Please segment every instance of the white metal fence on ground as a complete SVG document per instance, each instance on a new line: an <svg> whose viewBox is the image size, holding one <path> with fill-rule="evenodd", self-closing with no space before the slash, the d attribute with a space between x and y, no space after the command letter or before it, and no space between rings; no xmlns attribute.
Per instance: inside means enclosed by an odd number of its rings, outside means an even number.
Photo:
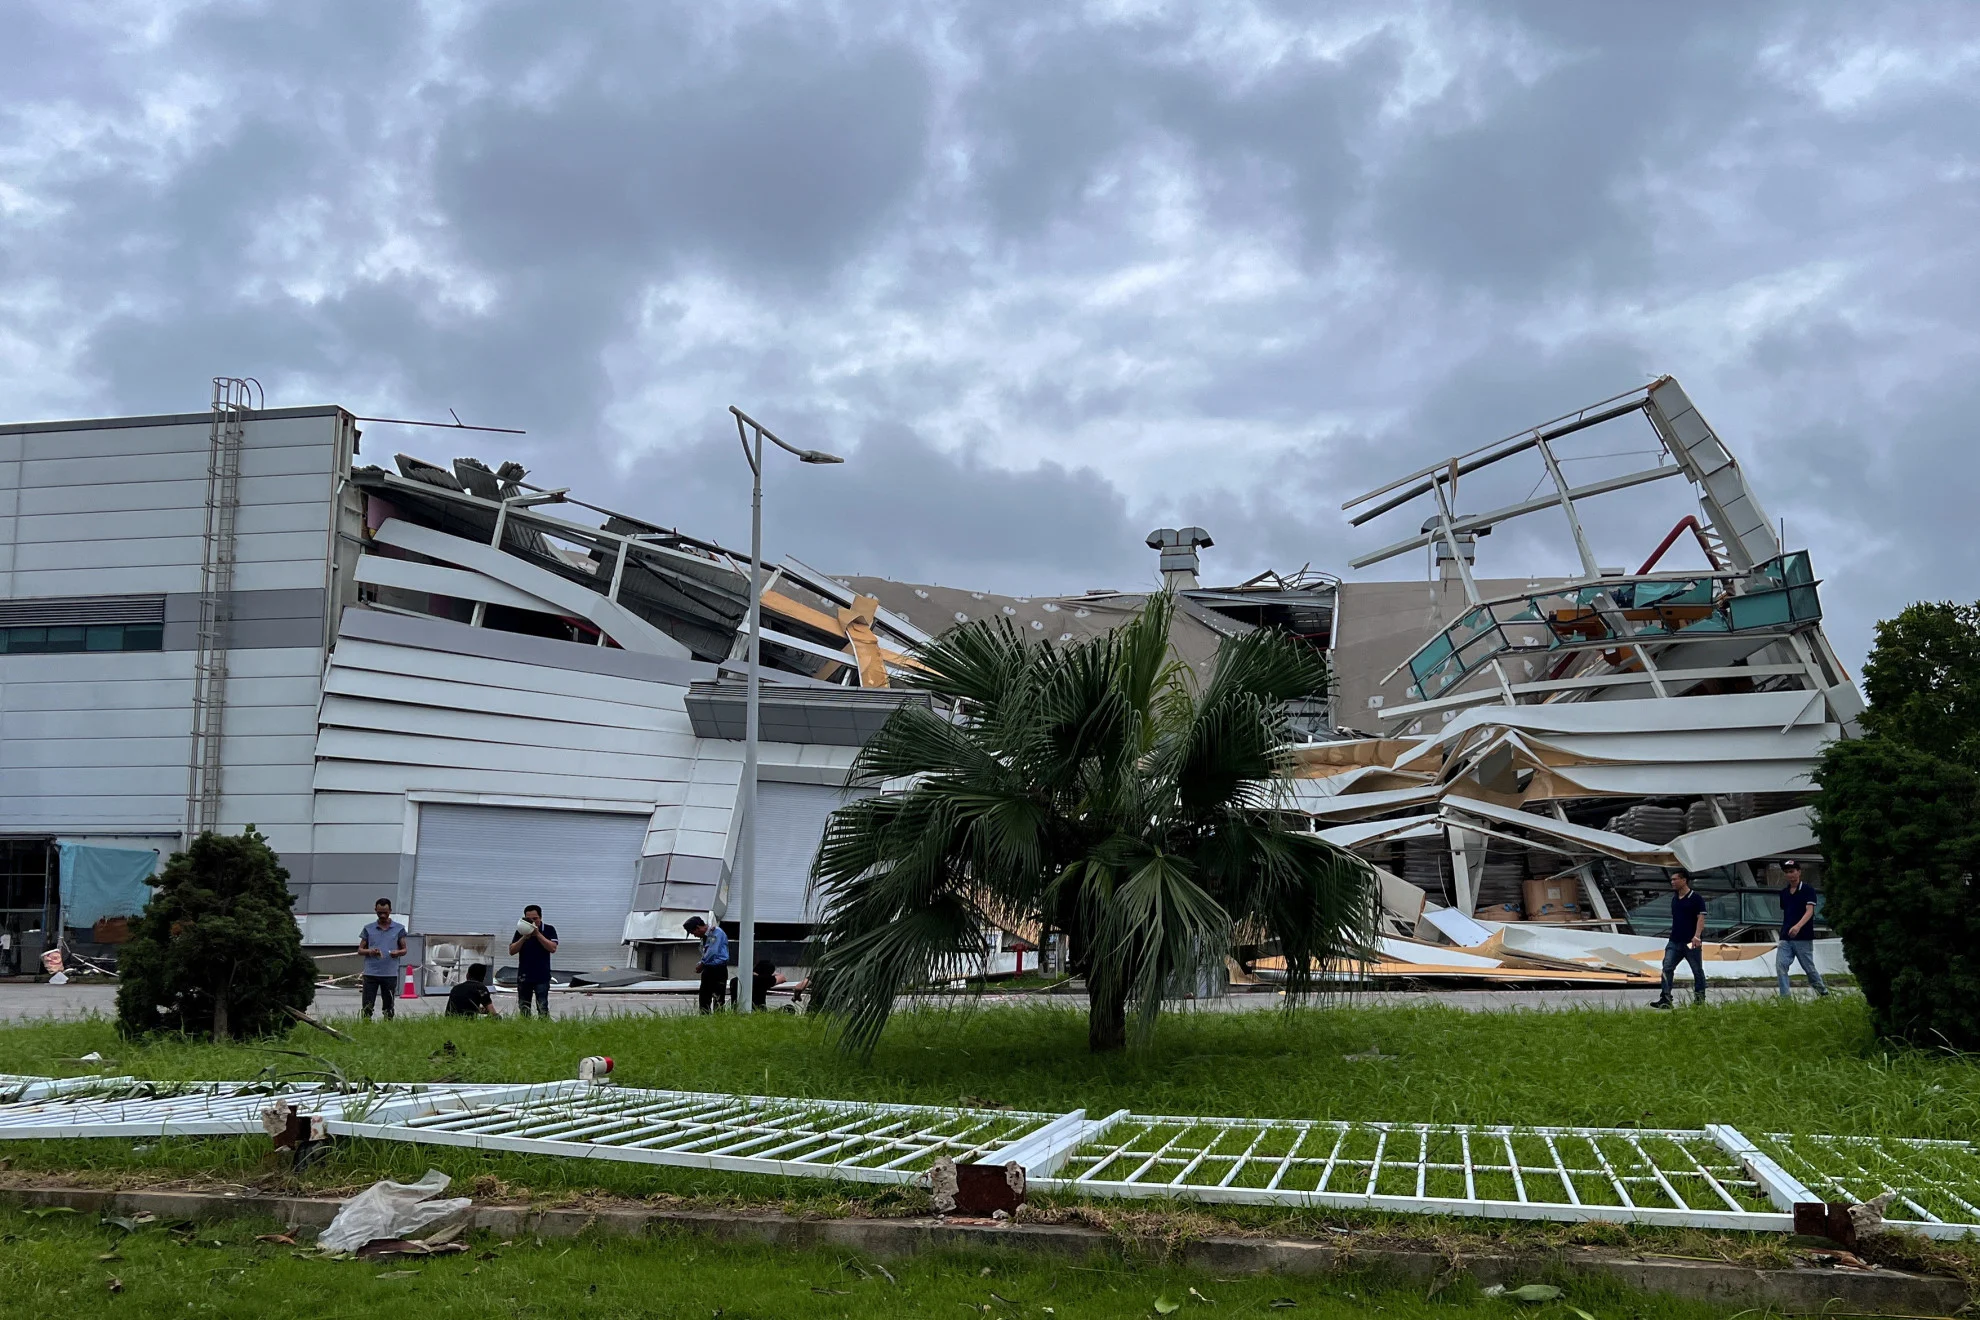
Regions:
<svg viewBox="0 0 1980 1320"><path fill-rule="evenodd" d="M768 1175L901 1184L921 1182L936 1159L1023 1166L1033 1190L1088 1196L1564 1221L1600 1221L1739 1230L1788 1231L1798 1202L1867 1200L1892 1190L1885 1218L1894 1226L1944 1239L1980 1233L1980 1153L1965 1141L1770 1134L1752 1140L1730 1125L1681 1130L1380 1123L1034 1112L695 1093L567 1082L505 1086L422 1084L339 1090L323 1086L0 1077L0 1140L259 1133L264 1112L278 1102L318 1117L330 1136Z"/></svg>

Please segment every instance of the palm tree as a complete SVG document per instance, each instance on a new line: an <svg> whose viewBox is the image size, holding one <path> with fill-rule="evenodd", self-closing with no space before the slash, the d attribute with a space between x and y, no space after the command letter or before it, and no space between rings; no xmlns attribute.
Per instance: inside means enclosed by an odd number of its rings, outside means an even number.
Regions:
<svg viewBox="0 0 1980 1320"><path fill-rule="evenodd" d="M1274 783L1289 735L1281 704L1329 687L1325 658L1284 634L1262 629L1222 644L1212 678L1197 692L1168 648L1174 598L1165 593L1111 634L1061 647L1024 641L1006 621L967 623L918 650L925 670L911 683L946 700L956 717L904 703L859 754L849 778L854 786L905 786L858 800L833 814L814 862L811 882L824 898L813 958L820 1009L841 1016L848 1047L871 1050L899 995L982 953L984 926L1032 921L1067 933L1089 990L1089 1048L1106 1052L1126 1044L1130 1012L1144 1040L1165 997L1188 991L1205 969L1221 966L1239 927L1278 944L1286 956L1289 1000L1312 991L1317 973L1372 939L1377 906L1373 872L1364 861L1296 827L1276 805Z"/></svg>

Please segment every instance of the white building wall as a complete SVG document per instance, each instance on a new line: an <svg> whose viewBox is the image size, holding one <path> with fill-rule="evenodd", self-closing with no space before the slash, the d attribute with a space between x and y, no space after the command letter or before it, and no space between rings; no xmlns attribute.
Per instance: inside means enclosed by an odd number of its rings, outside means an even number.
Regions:
<svg viewBox="0 0 1980 1320"><path fill-rule="evenodd" d="M313 876L303 909L311 926L340 930L382 894L411 905L420 809L433 802L644 813L647 823L632 909L708 911L732 862L742 745L695 736L684 705L689 681L714 676L709 665L498 632L445 621L352 608L344 613L340 639L324 680L314 779ZM855 749L770 743L761 749L764 777L818 783L841 782ZM801 914L765 914L763 920L796 920Z"/></svg>
<svg viewBox="0 0 1980 1320"><path fill-rule="evenodd" d="M197 600L200 583L211 419L197 415L0 427L0 602L158 594L164 598L164 650L67 654L0 654L0 832L84 838L176 835L185 822ZM257 824L294 869L307 873L311 840L312 768L333 556L332 509L356 439L350 415L328 407L265 412L245 426L222 775L221 828Z"/></svg>

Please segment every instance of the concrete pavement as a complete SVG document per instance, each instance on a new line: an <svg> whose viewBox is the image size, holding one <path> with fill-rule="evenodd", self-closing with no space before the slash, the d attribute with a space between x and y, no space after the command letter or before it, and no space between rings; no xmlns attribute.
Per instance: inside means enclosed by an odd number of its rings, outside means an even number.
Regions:
<svg viewBox="0 0 1980 1320"><path fill-rule="evenodd" d="M1645 1008L1657 996L1655 987L1581 989L1451 990L1411 992L1365 991L1343 1002L1355 1005L1434 1005L1476 1012L1558 1011L1581 1008ZM114 1016L116 986L112 983L74 983L62 986L0 983L0 1023L81 1019L93 1014ZM693 995L558 991L551 993L552 1017L628 1014L668 1016L695 1012ZM1191 1001L1175 1007L1174 1011L1219 1012L1257 1011L1281 1006L1278 993L1238 993L1221 1000ZM356 989L319 989L313 1012L329 1019L356 1017L361 997ZM982 997L983 1006L1048 1005L1070 1008L1083 1007L1082 995L993 994ZM1720 985L1709 992L1714 1001L1766 999L1776 993L1771 985ZM395 1001L395 1011L406 1016L432 1016L444 1011L445 997ZM506 1016L515 1013L514 994L497 990L496 1006ZM1797 998L1810 993L1797 985Z"/></svg>

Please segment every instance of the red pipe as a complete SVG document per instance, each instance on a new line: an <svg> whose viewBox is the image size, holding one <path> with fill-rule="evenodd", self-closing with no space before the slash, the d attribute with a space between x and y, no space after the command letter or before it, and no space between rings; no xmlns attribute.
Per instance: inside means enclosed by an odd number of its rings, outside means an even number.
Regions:
<svg viewBox="0 0 1980 1320"><path fill-rule="evenodd" d="M1637 577L1649 573L1662 557L1674 544L1683 532L1690 530L1696 538L1709 564L1715 569L1724 568L1712 548L1704 530L1697 517L1688 515L1677 523L1636 572Z"/></svg>

